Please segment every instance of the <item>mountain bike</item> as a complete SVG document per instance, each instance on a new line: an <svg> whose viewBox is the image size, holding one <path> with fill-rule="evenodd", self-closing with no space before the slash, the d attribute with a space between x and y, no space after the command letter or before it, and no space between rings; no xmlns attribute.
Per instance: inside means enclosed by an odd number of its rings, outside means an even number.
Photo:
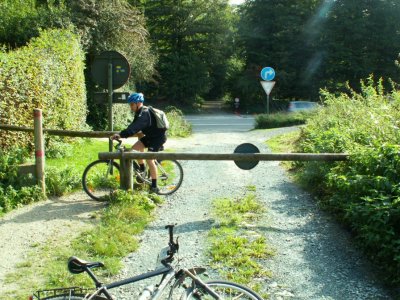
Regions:
<svg viewBox="0 0 400 300"><path fill-rule="evenodd" d="M88 300L94 299L99 300L108 300L115 299L109 292L110 289L122 286L157 276L161 276L159 283L154 286L148 286L143 290L138 299L140 300L151 299L178 299L182 300L191 299L243 299L262 300L262 297L252 290L247 287L231 282L218 280L205 282L198 276L207 270L201 267L195 267L188 269L179 267L179 259L174 259L179 249L178 238L174 242L173 231L174 225L167 225L169 236L168 246L162 249L157 259L156 268L152 271L118 281L106 284L101 283L92 270L92 269L105 266L102 262L91 262L85 261L73 256L68 259L68 268L71 273L76 274L86 272L91 278L95 284L95 288L91 290L78 287L63 288L37 291L29 299L42 300L48 299L55 300L79 300L83 299Z"/></svg>
<svg viewBox="0 0 400 300"><path fill-rule="evenodd" d="M120 165L114 160L96 160L88 165L83 172L82 183L84 191L93 199L99 201L105 201L109 195L120 187ZM158 175L157 180L159 190L156 193L160 195L168 195L176 192L182 183L183 179L183 169L180 163L175 160L155 160ZM141 171L138 163L134 160L132 165L133 171L133 175L136 180L136 184L140 185L144 189L149 189L151 185L150 173L147 167L144 171ZM117 144L113 147L119 152L129 151L122 145L122 140L117 140Z"/></svg>

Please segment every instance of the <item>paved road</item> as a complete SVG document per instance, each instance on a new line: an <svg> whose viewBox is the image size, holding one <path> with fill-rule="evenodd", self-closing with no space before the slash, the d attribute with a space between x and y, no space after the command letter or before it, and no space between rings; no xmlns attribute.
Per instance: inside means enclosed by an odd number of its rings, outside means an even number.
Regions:
<svg viewBox="0 0 400 300"><path fill-rule="evenodd" d="M244 132L250 130L254 128L254 117L251 115L220 114L219 114L215 114L211 115L185 115L186 120L192 124L194 133L211 132L215 133L226 132Z"/></svg>

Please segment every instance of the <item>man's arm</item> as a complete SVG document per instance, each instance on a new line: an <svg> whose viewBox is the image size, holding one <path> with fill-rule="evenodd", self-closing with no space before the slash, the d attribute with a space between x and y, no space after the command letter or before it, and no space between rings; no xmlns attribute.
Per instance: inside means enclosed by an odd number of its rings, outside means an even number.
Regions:
<svg viewBox="0 0 400 300"><path fill-rule="evenodd" d="M141 131L149 126L150 126L150 114L147 112L142 112L127 128L123 130L119 133L120 137L125 138L132 136Z"/></svg>

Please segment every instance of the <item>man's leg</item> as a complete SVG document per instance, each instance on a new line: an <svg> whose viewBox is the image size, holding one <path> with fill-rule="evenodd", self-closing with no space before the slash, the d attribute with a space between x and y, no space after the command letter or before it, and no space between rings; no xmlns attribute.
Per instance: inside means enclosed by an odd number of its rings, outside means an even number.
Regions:
<svg viewBox="0 0 400 300"><path fill-rule="evenodd" d="M139 139L132 147L132 149L137 151L144 152L145 146ZM142 159L136 161L138 162L138 163L141 168L141 171L144 171L144 160Z"/></svg>
<svg viewBox="0 0 400 300"><path fill-rule="evenodd" d="M157 178L157 169L155 163L155 161L153 160L146 160L147 163L150 171L150 175L152 180L156 180Z"/></svg>

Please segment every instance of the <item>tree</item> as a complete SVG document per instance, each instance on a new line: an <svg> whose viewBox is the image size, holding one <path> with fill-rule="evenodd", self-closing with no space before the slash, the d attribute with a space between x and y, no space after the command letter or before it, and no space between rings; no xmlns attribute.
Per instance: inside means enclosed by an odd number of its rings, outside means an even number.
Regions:
<svg viewBox="0 0 400 300"><path fill-rule="evenodd" d="M232 29L231 10L227 0L212 1L208 0L149 0L144 2L144 8L154 48L159 56L159 63L157 67L158 75L152 85L146 87L153 92L154 97L167 98L173 101L189 104L193 102L196 98L210 95L210 90L213 96L219 96L224 92L221 88L225 72L221 73L228 61L231 51L232 40L231 35Z"/></svg>
<svg viewBox="0 0 400 300"><path fill-rule="evenodd" d="M87 52L87 58L86 60L88 67L86 74L88 91L88 106L89 110L88 123L97 128L105 128L107 116L105 103L101 104L95 103L92 97L93 91L102 91L102 88L96 88L92 80L90 72L90 67L96 54L100 53L107 50L115 50L123 54L127 59L131 67L130 84L132 88L136 83L150 78L153 74L156 57L151 50L148 33L143 15L139 10L132 6L125 0L74 0L68 2L68 8L70 12L70 17L72 22L76 27L82 38L82 42Z"/></svg>
<svg viewBox="0 0 400 300"><path fill-rule="evenodd" d="M241 20L238 34L244 50L242 56L246 58L245 71L236 85L254 102L260 101L264 96L259 84L259 70L266 65L274 67L277 73L276 79L277 83L274 89L274 96L281 99L298 99L305 98L318 99L320 89L325 87L338 90L348 81L353 88L359 86L360 79L367 78L372 72L377 77L391 78L397 81L400 75L394 64L400 42L400 24L397 19L400 14L400 2L393 0L381 0L377 1L363 0L352 1L338 0L303 0L299 1L279 0L254 0L245 2L240 11Z"/></svg>
<svg viewBox="0 0 400 300"><path fill-rule="evenodd" d="M312 0L295 1L281 0L256 0L252 1L246 1L240 10L239 40L243 48L242 56L246 57L246 66L243 75L239 78L238 85L239 89L246 92L241 96L245 100L260 103L265 95L260 85L260 72L263 67L269 66L274 68L277 74L276 78L277 84L274 90L275 97L288 99L303 97L307 95L308 83L301 79L302 71L307 68L307 62L311 59L314 45L310 42L306 31L308 22L316 8L318 1Z"/></svg>
<svg viewBox="0 0 400 300"><path fill-rule="evenodd" d="M400 14L400 3L396 1L383 0L377 1L360 0L358 1L347 1L337 0L332 8L331 14L327 24L325 41L326 63L323 72L324 84L333 88L337 83L348 81L353 88L359 91L359 85L360 79L366 78L372 73L376 77L391 78L397 81L400 79L400 75L395 66L395 61L398 54L398 46L400 43L400 25L397 18Z"/></svg>

